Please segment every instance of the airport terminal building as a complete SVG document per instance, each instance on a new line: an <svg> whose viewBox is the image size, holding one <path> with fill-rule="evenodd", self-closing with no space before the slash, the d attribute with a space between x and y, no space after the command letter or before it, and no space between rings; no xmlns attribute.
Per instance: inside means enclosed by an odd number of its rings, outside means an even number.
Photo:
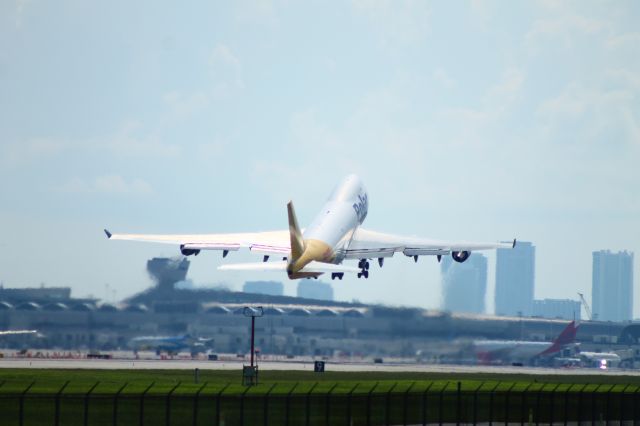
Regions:
<svg viewBox="0 0 640 426"><path fill-rule="evenodd" d="M567 326L568 320L455 313L415 308L398 308L267 294L236 292L217 289L191 290L168 285L162 278L162 260L150 260L150 270L159 275L155 286L116 305L100 303L96 300L71 298L70 289L52 289L46 288L22 290L0 289L0 330L38 329L38 336L5 336L0 338L0 347L24 348L31 347L69 350L104 351L129 348L131 339L141 336L167 336L188 335L207 338L210 353L246 353L249 347L250 321L243 314L244 306L263 306L264 316L256 320L256 344L262 354L281 355L388 357L412 358L420 351L422 359L431 362L474 362L464 350L466 342L481 339L494 339L536 341L551 341ZM577 339L582 349L596 351L627 350L631 361L636 361L640 325L628 322L584 321L578 328ZM185 277L174 268L181 269L186 275L185 263L165 262L172 271L173 279Z"/></svg>

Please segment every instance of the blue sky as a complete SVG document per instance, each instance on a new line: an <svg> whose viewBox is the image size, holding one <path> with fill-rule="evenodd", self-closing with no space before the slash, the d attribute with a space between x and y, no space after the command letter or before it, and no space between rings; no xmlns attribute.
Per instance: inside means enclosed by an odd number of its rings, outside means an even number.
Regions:
<svg viewBox="0 0 640 426"><path fill-rule="evenodd" d="M383 231L445 239L502 240L517 237L537 245L536 297L576 298L576 291L591 294L591 251L606 248L640 252L640 35L640 2L353 1L349 2L203 2L180 7L168 2L19 1L0 4L0 278L6 286L70 285L76 295L105 296L105 283L121 298L149 285L143 266L150 256L177 254L171 247L107 241L101 231L170 233L255 231L286 228L285 202L293 198L302 224L310 221L337 181L350 172L361 174L369 190L370 208L366 226ZM411 260L398 255L366 281L353 278L334 283L338 298L438 308L440 301L440 272L434 259ZM198 283L223 283L232 289L257 276L217 272L221 256L208 252L192 260L191 277ZM494 254L490 254L490 292L493 288ZM295 283L285 282L285 292L294 293ZM255 260L251 255L237 255L235 261Z"/></svg>

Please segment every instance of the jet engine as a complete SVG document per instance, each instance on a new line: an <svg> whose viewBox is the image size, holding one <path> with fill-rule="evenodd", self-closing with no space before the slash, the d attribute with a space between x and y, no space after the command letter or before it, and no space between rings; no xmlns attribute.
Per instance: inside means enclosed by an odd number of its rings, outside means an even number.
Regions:
<svg viewBox="0 0 640 426"><path fill-rule="evenodd" d="M200 251L199 249L193 249L185 248L184 245L181 245L180 248L181 253L185 256L196 255L197 255L201 252Z"/></svg>
<svg viewBox="0 0 640 426"><path fill-rule="evenodd" d="M453 259L457 262L460 263L465 262L469 257L471 253L468 251L453 251L451 254Z"/></svg>

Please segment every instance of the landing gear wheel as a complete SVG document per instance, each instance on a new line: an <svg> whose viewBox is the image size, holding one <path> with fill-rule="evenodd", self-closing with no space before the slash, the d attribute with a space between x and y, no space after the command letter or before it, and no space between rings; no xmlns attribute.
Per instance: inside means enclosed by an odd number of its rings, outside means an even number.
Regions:
<svg viewBox="0 0 640 426"><path fill-rule="evenodd" d="M363 273L363 274L366 280L368 278L369 274L369 273L366 269Z"/></svg>

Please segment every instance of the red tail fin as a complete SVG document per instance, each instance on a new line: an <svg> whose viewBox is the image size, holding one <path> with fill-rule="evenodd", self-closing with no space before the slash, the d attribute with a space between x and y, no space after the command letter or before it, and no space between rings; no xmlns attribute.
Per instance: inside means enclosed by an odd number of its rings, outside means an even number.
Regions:
<svg viewBox="0 0 640 426"><path fill-rule="evenodd" d="M551 346L544 351L538 355L547 355L552 354L558 352L565 346L574 342L576 336L577 330L577 326L575 326L575 321L571 321L567 326L558 336L553 342Z"/></svg>

